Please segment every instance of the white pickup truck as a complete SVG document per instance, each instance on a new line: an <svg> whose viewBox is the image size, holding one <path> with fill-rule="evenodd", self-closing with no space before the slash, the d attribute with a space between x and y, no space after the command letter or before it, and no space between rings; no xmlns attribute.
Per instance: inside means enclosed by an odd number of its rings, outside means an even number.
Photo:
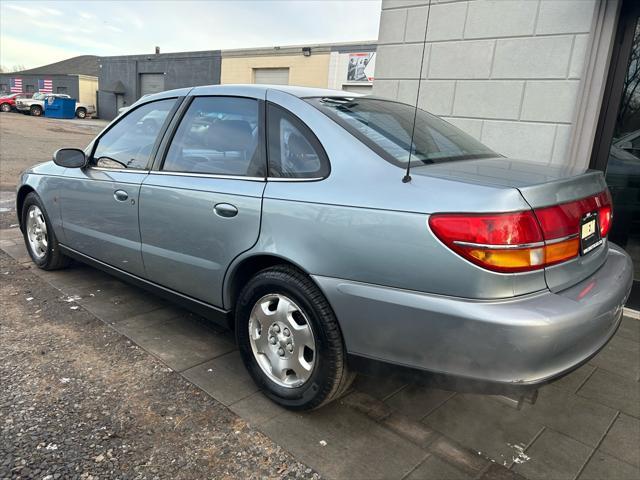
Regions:
<svg viewBox="0 0 640 480"><path fill-rule="evenodd" d="M34 94L32 98L20 98L16 99L16 109L21 112L35 116L41 116L44 112L44 103L47 99L52 97L65 98L71 98L68 94L47 94L39 92ZM88 105L80 102L76 102L76 106L75 113L76 117L83 119L90 115L95 114L96 110L94 105Z"/></svg>

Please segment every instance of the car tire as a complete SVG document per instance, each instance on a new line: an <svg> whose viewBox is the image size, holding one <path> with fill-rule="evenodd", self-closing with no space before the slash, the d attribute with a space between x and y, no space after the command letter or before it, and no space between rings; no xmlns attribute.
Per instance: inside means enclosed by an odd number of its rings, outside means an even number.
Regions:
<svg viewBox="0 0 640 480"><path fill-rule="evenodd" d="M294 410L309 410L318 408L342 395L351 384L355 376L347 368L345 347L336 317L324 295L309 277L295 268L282 265L259 271L245 286L239 295L236 307L236 337L243 362L255 382L270 399L284 407ZM279 325L277 332L274 325ZM274 370L282 374L274 374Z"/></svg>
<svg viewBox="0 0 640 480"><path fill-rule="evenodd" d="M29 111L30 115L40 117L38 116L42 116L43 111L42 107L41 107L37 105L32 105L34 106L31 106Z"/></svg>
<svg viewBox="0 0 640 480"><path fill-rule="evenodd" d="M7 103L2 103L0 106L0 111L6 113L11 111L11 104Z"/></svg>
<svg viewBox="0 0 640 480"><path fill-rule="evenodd" d="M21 215L23 236L27 250L34 263L40 268L46 270L55 270L65 268L70 263L70 259L61 253L58 242L45 209L39 197L35 192L31 192L26 197L23 204Z"/></svg>
<svg viewBox="0 0 640 480"><path fill-rule="evenodd" d="M80 119L82 119L86 118L87 114L87 112L85 108L81 107L76 109L76 117Z"/></svg>

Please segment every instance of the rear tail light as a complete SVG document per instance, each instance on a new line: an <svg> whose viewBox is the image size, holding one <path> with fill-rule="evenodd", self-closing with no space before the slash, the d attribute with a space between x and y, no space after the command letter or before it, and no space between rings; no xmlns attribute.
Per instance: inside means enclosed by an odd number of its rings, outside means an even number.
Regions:
<svg viewBox="0 0 640 480"><path fill-rule="evenodd" d="M603 239L611 228L612 214L610 193L606 190L597 195L571 202L550 207L520 212L497 214L432 214L429 219L429 225L437 237L447 246L466 259L482 267L499 272L520 272L534 270L565 261L578 256L580 251L579 233L581 220L584 214L595 211L599 212L600 232Z"/></svg>

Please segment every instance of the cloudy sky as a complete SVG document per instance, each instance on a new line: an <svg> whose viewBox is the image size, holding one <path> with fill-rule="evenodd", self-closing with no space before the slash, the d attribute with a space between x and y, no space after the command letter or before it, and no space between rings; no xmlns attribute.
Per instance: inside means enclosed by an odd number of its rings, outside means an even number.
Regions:
<svg viewBox="0 0 640 480"><path fill-rule="evenodd" d="M80 54L110 55L151 53L158 44L163 52L253 47L295 44L372 40L377 39L381 0L220 0L184 2L164 1L11 1L1 0L0 5L0 65L10 69L18 64L30 68L50 63Z"/></svg>

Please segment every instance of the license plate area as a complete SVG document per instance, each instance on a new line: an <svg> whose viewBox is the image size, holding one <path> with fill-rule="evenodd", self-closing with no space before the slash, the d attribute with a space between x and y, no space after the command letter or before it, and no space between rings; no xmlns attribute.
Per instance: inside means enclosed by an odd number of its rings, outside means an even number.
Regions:
<svg viewBox="0 0 640 480"><path fill-rule="evenodd" d="M595 249L604 242L603 241L600 235L599 217L597 212L588 212L582 218L580 224L580 230L579 234L580 238L580 254L585 255Z"/></svg>

